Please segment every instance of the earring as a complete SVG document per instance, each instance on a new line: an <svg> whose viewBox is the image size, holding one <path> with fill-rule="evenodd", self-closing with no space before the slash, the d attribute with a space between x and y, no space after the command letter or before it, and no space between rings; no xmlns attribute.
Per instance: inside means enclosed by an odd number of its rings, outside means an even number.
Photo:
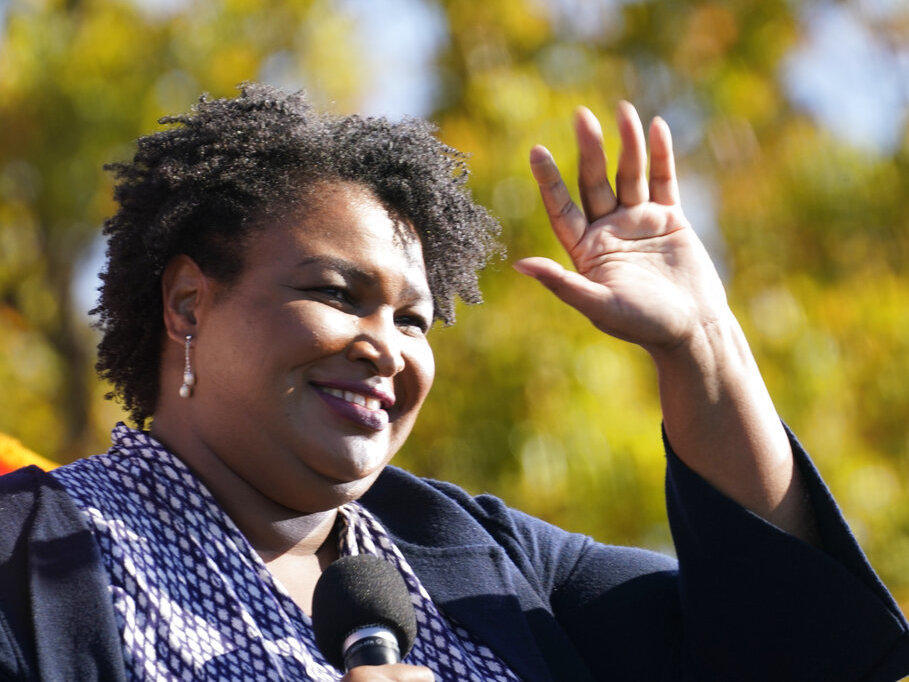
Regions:
<svg viewBox="0 0 909 682"><path fill-rule="evenodd" d="M192 388L195 383L195 376L192 369L190 359L190 347L192 336L188 334L185 338L185 362L183 376L183 383L179 389L179 396L182 398L189 398L192 393Z"/></svg>

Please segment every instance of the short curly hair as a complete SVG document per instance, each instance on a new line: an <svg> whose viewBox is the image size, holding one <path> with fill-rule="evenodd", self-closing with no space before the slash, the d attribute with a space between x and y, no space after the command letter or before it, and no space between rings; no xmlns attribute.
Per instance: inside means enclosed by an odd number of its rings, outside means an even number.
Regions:
<svg viewBox="0 0 909 682"><path fill-rule="evenodd" d="M104 166L115 174L114 197L120 209L103 224L108 243L98 305L90 311L102 336L98 348L97 372L115 387L106 397L119 398L135 422L141 426L153 413L158 398L160 359L164 334L160 277L171 258L182 253L194 259L205 274L230 285L242 273L244 239L257 229L279 219L317 183L339 181L358 183L372 192L390 212L412 224L421 238L428 281L433 298L435 319L453 323L455 295L470 303L481 302L477 273L502 249L497 239L501 226L487 210L475 203L465 185L468 175L466 155L438 141L433 124L412 117L396 123L381 117L341 116L315 112L302 92L290 93L265 84L243 83L237 98L212 100L204 94L188 114L161 118L170 128L139 138L133 161Z"/></svg>

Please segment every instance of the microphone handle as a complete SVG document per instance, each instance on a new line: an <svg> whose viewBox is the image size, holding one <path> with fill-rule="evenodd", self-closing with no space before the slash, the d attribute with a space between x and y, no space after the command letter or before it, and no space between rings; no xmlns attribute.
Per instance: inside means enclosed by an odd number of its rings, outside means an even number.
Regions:
<svg viewBox="0 0 909 682"><path fill-rule="evenodd" d="M380 625L371 625L358 628L348 635L343 644L343 658L345 671L364 665L373 666L400 663L401 657L397 637L391 629Z"/></svg>

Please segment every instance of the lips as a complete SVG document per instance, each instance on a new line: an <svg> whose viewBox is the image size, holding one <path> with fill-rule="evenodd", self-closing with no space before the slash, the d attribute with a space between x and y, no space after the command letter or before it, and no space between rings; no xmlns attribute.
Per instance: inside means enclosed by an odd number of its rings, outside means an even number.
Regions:
<svg viewBox="0 0 909 682"><path fill-rule="evenodd" d="M379 431L387 427L389 422L388 408L394 405L394 396L380 389L350 382L311 383L320 398L333 413L342 418L370 430Z"/></svg>

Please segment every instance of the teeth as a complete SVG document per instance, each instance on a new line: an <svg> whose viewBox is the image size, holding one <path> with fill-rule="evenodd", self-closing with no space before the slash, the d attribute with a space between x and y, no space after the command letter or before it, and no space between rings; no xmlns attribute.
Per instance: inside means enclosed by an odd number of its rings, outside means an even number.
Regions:
<svg viewBox="0 0 909 682"><path fill-rule="evenodd" d="M364 396L348 391L344 391L344 399L349 402L355 403L364 407L366 406L366 399Z"/></svg>
<svg viewBox="0 0 909 682"><path fill-rule="evenodd" d="M375 398L366 396L349 391L345 391L329 387L321 387L321 390L328 394L342 399L348 402L353 403L374 411L381 409L381 401Z"/></svg>

